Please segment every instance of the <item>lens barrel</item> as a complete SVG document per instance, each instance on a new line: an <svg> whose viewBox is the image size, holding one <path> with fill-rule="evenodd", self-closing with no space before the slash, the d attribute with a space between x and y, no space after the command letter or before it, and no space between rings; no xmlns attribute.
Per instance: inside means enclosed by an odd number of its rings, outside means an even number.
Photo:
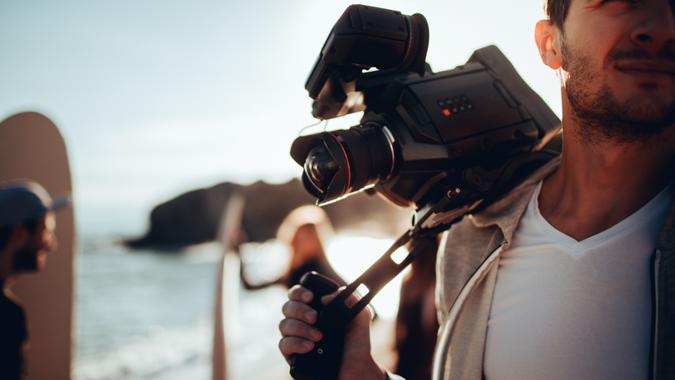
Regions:
<svg viewBox="0 0 675 380"><path fill-rule="evenodd" d="M291 156L304 168L303 182L307 191L317 197L320 204L334 201L348 194L387 179L392 175L395 169L396 157L395 141L390 131L379 122L369 122L344 130L339 130L301 137L294 141L291 151Z"/></svg>

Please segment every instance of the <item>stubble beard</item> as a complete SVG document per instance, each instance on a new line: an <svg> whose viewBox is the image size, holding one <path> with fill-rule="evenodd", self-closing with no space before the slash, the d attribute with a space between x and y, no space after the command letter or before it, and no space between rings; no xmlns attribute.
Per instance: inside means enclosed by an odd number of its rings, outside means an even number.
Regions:
<svg viewBox="0 0 675 380"><path fill-rule="evenodd" d="M36 272L40 270L40 252L38 248L30 246L26 246L17 251L15 254L13 262L13 268L14 272L19 273L29 273Z"/></svg>
<svg viewBox="0 0 675 380"><path fill-rule="evenodd" d="M573 51L563 40L562 47L563 68L570 74L565 86L565 91L574 115L578 122L577 134L585 141L592 144L608 141L619 143L628 143L645 142L660 134L675 125L675 103L659 105L641 98L637 95L623 102L619 101L613 93L608 84L602 77L603 72L593 72L590 57L578 51ZM615 59L622 57L644 58L645 53L637 51L613 53L604 64L605 68ZM604 81L598 90L591 88L591 84L599 80Z"/></svg>

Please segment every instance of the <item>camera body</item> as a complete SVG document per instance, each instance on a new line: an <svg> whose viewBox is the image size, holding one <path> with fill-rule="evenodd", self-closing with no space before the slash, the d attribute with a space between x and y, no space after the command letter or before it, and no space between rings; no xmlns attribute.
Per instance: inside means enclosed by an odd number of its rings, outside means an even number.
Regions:
<svg viewBox="0 0 675 380"><path fill-rule="evenodd" d="M451 70L433 73L424 62L428 43L428 27L423 15L407 16L395 11L357 5L348 8L333 28L305 85L314 102L312 115L321 119L329 119L353 112L365 111L360 124L348 129L298 137L291 147L291 157L304 168L303 182L307 191L316 196L319 204L329 203L364 189L373 189L397 205L422 208L452 193L456 201L446 207L453 208L494 196L557 154L532 154L558 134L560 121L538 95L528 87L498 48L490 46L475 51L466 63Z"/></svg>

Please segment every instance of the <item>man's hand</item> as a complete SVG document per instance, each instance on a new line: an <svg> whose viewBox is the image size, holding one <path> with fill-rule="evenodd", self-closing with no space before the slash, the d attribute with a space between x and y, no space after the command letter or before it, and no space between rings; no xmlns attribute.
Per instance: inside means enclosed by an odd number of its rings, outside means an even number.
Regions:
<svg viewBox="0 0 675 380"><path fill-rule="evenodd" d="M313 349L315 343L321 339L321 332L312 326L316 323L318 315L316 311L308 305L312 300L314 296L311 291L299 285L295 285L289 290L288 295L289 300L283 305L282 311L285 317L280 323L279 328L283 337L279 343L279 347L286 360L290 361L291 355L307 353ZM382 380L386 378L384 371L376 364L371 355L371 350L369 330L372 315L369 309L365 308L351 323L347 328L345 339L345 346L339 380L363 379L368 380ZM325 304L329 303L338 293L333 294L322 297L321 302ZM356 303L357 299L352 296L346 302Z"/></svg>

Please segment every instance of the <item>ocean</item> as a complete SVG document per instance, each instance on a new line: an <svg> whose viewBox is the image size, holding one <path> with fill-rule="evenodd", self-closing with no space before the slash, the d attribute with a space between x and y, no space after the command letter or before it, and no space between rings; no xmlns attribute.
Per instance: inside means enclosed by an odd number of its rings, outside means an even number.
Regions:
<svg viewBox="0 0 675 380"><path fill-rule="evenodd" d="M77 259L76 344L73 379L78 380L130 380L151 379L174 380L211 380L211 355L213 340L213 318L216 278L221 257L220 247L216 242L198 245L177 254L168 254L147 250L130 250L109 240L98 238L81 242ZM233 304L225 305L228 320L227 343L228 379L288 380L288 367L277 348L279 336L277 328L287 290L277 286L258 291L247 291L239 287L237 278L229 278L226 283L237 296ZM347 279L354 279L385 250L390 240L342 235L334 237L327 245L327 255L340 275ZM245 244L240 254L251 276L262 281L280 274L288 253L279 243L270 242L263 244ZM380 317L391 319L396 312L399 278L380 292L373 302Z"/></svg>
<svg viewBox="0 0 675 380"><path fill-rule="evenodd" d="M77 277L75 317L76 343L74 370L74 380L169 379L178 371L183 373L190 368L190 376L182 378L196 380L210 378L214 288L219 258L219 245L206 244L181 254L165 254L149 251L130 251L121 245L110 242L84 242L81 246L77 259Z"/></svg>

